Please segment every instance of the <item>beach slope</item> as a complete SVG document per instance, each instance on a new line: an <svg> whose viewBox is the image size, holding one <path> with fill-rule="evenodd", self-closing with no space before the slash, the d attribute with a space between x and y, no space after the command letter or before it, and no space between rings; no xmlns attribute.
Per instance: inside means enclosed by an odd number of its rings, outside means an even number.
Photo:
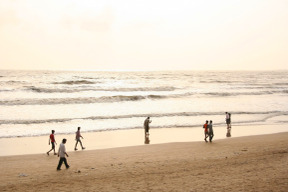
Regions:
<svg viewBox="0 0 288 192"><path fill-rule="evenodd" d="M288 133L280 133L267 135L232 138L217 140L211 143L199 142L185 142L137 146L133 147L126 147L110 149L104 149L89 151L69 152L68 163L72 166L67 171L63 165L61 171L56 171L56 167L59 159L54 155L46 156L43 154L0 157L0 167L1 171L0 184L1 191L107 191L166 191L252 191L288 191L288 169L287 165L288 159Z"/></svg>

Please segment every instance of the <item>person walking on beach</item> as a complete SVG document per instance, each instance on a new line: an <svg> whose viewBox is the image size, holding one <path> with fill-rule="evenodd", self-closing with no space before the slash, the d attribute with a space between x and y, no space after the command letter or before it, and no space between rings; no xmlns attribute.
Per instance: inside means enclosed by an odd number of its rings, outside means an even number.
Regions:
<svg viewBox="0 0 288 192"><path fill-rule="evenodd" d="M67 140L64 138L62 141L62 142L59 147L58 153L58 157L60 157L59 162L57 168L58 171L61 170L61 167L63 163L63 161L66 167L67 170L70 167L67 162L67 160L65 156L65 154L68 158L69 157L66 151L66 149L65 144Z"/></svg>
<svg viewBox="0 0 288 192"><path fill-rule="evenodd" d="M49 146L51 142L52 147L51 150L48 151L47 154L49 157L49 151L50 153L53 149L54 151L54 155L57 155L55 151L55 144L57 144L54 136L55 130L52 130L52 132L49 137Z"/></svg>
<svg viewBox="0 0 288 192"><path fill-rule="evenodd" d="M149 124L153 121L149 119L151 118L149 117L147 117L144 122L144 125L145 135L149 135L149 128L150 130Z"/></svg>
<svg viewBox="0 0 288 192"><path fill-rule="evenodd" d="M212 120L210 120L210 122L208 126L209 138L209 140L211 143L214 136L213 128L212 124Z"/></svg>
<svg viewBox="0 0 288 192"><path fill-rule="evenodd" d="M76 142L74 150L75 150L75 151L79 149L77 149L78 141L80 144L83 151L85 148L84 146L83 148L82 142L80 138L84 139L81 134L80 131L80 127L78 127L78 129L76 133Z"/></svg>
<svg viewBox="0 0 288 192"><path fill-rule="evenodd" d="M208 121L207 119L204 125L203 124L204 132L204 138L205 142L208 142L207 139L209 137L208 130Z"/></svg>

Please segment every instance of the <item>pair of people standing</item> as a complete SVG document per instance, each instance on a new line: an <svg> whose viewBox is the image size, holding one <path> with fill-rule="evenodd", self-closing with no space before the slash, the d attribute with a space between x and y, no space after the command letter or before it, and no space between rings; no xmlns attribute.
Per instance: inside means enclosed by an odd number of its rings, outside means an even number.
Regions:
<svg viewBox="0 0 288 192"><path fill-rule="evenodd" d="M205 142L208 142L207 139L209 136L209 140L211 143L214 136L212 121L211 119L209 124L208 125L208 121L207 119L204 125L203 124L204 132L204 138Z"/></svg>

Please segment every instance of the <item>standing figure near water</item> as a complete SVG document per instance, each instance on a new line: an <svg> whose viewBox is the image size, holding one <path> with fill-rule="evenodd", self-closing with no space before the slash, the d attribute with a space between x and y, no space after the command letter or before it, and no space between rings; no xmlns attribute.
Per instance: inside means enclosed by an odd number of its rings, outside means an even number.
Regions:
<svg viewBox="0 0 288 192"><path fill-rule="evenodd" d="M212 124L212 120L210 120L210 122L208 126L209 138L209 140L211 143L214 136L213 128Z"/></svg>
<svg viewBox="0 0 288 192"><path fill-rule="evenodd" d="M208 130L208 121L207 119L204 125L203 124L204 132L204 138L205 142L208 142L207 139L209 137Z"/></svg>
<svg viewBox="0 0 288 192"><path fill-rule="evenodd" d="M80 127L78 127L78 129L76 133L76 142L74 150L76 151L77 149L78 151L77 146L78 142L79 142L82 148L83 151L85 148L86 147L83 147L82 143L80 138L84 139L81 134L80 131Z"/></svg>
<svg viewBox="0 0 288 192"><path fill-rule="evenodd" d="M50 151L51 152L53 149L54 151L54 155L57 155L55 151L55 144L57 144L57 143L54 136L55 130L50 131L52 132L49 137L49 146L51 142L52 147L51 150L50 149L47 153L48 156Z"/></svg>
<svg viewBox="0 0 288 192"><path fill-rule="evenodd" d="M231 127L232 129L231 122L231 113L227 113L226 111L226 118L227 130L226 137L231 137ZM228 116L228 124L227 121L227 114Z"/></svg>
<svg viewBox="0 0 288 192"><path fill-rule="evenodd" d="M230 126L230 116L228 112L224 112L226 113L225 122L226 120L227 130Z"/></svg>
<svg viewBox="0 0 288 192"><path fill-rule="evenodd" d="M145 135L149 135L149 128L150 130L149 124L153 121L149 119L151 118L149 117L147 117L144 122L144 127Z"/></svg>

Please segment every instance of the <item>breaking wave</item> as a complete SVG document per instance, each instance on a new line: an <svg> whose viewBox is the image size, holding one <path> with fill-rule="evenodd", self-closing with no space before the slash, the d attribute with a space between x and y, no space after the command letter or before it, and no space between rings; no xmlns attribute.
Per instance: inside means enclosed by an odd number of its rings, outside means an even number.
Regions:
<svg viewBox="0 0 288 192"><path fill-rule="evenodd" d="M141 96L137 95L133 96L126 96L120 95L118 96L105 96L97 98L93 97L72 98L57 98L37 99L25 99L17 100L19 99L13 100L8 100L0 101L0 105L48 105L67 104L80 104L101 103L109 103L113 102L132 101L137 101L147 99L152 99L166 97L164 96L153 95Z"/></svg>
<svg viewBox="0 0 288 192"><path fill-rule="evenodd" d="M70 104L79 104L102 103L110 103L117 102L134 101L138 101L148 99L162 99L177 98L181 98L193 96L201 96L201 97L205 96L222 97L226 97L246 95L260 95L283 94L287 94L288 90L283 90L279 91L275 91L241 92L220 92L222 93L215 92L201 93L197 93L189 92L181 94L173 94L159 95L155 94L145 95L129 95L131 96L121 95L109 96L95 97L61 98L38 98L24 99L4 100L0 100L0 105L47 105ZM37 88L33 91L39 91Z"/></svg>
<svg viewBox="0 0 288 192"><path fill-rule="evenodd" d="M180 113L176 113L146 114L133 114L127 115L105 116L95 116L80 118L68 118L56 119L34 120L0 120L0 125L3 124L23 124L27 125L32 124L56 123L66 122L76 120L104 120L119 119L140 118L145 118L148 116L152 116L153 118L170 117L187 117L208 116L212 116L223 115L223 112L178 112ZM280 116L284 116L288 115L288 111L285 112L281 111L274 111L260 112L262 111L254 112L250 112L236 111L231 113L233 113L233 115L266 115L262 120L266 120L273 117ZM256 122L254 121L244 121L242 122L237 122L239 123ZM173 125L174 128L177 125Z"/></svg>
<svg viewBox="0 0 288 192"><path fill-rule="evenodd" d="M75 85L84 84L95 84L95 82L84 80L79 80L75 81L70 81L56 82L52 83L55 84L63 84L70 85L74 85L77 84Z"/></svg>
<svg viewBox="0 0 288 192"><path fill-rule="evenodd" d="M177 89L178 88L172 87L152 87L138 88L140 87L132 88L92 88L94 87L88 88L76 88L72 89L72 88L67 89L59 88L42 88L31 86L26 88L28 89L26 90L41 93L72 93L90 91L96 91L123 92L135 92L160 91L173 91Z"/></svg>
<svg viewBox="0 0 288 192"><path fill-rule="evenodd" d="M224 112L199 112L201 113L193 112L181 112L179 113L148 114L125 115L113 116L96 116L77 118L50 119L36 120L0 120L0 125L7 126L9 123L9 127L13 126L18 127L28 126L35 127L51 127L51 123L73 124L73 121L80 122L90 121L97 120L104 120L108 122L112 122L116 119L118 121L123 122L124 119L133 118L137 122L141 121L148 116L152 116L156 121L163 122L162 118L167 119L167 117L177 117L177 119L181 119L187 117L189 118L206 119L205 117L214 116L222 117ZM233 123L235 125L249 125L262 124L271 118L278 117L283 117L277 121L279 123L287 122L284 117L288 115L288 111L279 111L257 112L235 112L234 110L233 115L251 115L259 117L248 120L245 118L234 120ZM162 128L181 128L185 127L194 128L201 128L203 124L199 122L184 121L177 123L173 122L166 124L153 124L153 129ZM133 123L130 125L125 125L121 127L113 125L109 126L99 127L96 129L92 127L88 127L85 132L96 132L107 131L120 130L138 129L142 129L143 127L137 123ZM32 136L36 136L47 135L47 129L43 129L40 131L32 132L28 132L22 131L20 135L18 134L14 134L13 131L0 136L0 138L21 137ZM59 128L57 131L57 134L69 134L74 133L74 130L67 129L63 129ZM216 126L225 126L225 122L218 122L213 124Z"/></svg>

